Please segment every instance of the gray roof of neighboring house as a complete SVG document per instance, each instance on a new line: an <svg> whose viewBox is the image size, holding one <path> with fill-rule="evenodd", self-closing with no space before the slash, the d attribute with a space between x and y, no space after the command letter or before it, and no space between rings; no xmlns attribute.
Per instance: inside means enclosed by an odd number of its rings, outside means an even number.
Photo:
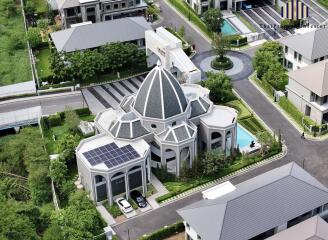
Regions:
<svg viewBox="0 0 328 240"><path fill-rule="evenodd" d="M324 60L314 64L312 64L306 67L288 73L289 77L303 86L316 94L321 97L328 95L328 60Z"/></svg>
<svg viewBox="0 0 328 240"><path fill-rule="evenodd" d="M207 240L246 240L273 228L281 225L290 220L327 203L328 203L328 189L308 173L295 163L290 163L272 170L258 176L236 185L236 190L220 197L216 199L210 200L205 199L178 210L179 215L193 228L202 239Z"/></svg>
<svg viewBox="0 0 328 240"><path fill-rule="evenodd" d="M321 217L317 215L304 221L292 227L280 232L275 235L271 237L267 238L267 240L328 240L328 223L321 218Z"/></svg>
<svg viewBox="0 0 328 240"><path fill-rule="evenodd" d="M126 139L134 139L145 135L149 133L146 129L142 126L141 121L133 112L128 112L121 116L121 117L110 129L110 131L114 137Z"/></svg>
<svg viewBox="0 0 328 240"><path fill-rule="evenodd" d="M172 127L170 127L165 131L158 136L164 141L172 142L177 143L190 139L194 137L195 129L193 129L193 127L184 122L180 124Z"/></svg>
<svg viewBox="0 0 328 240"><path fill-rule="evenodd" d="M134 107L135 110L143 116L146 117L161 119L166 119L184 112L187 106L187 101L180 85L173 75L169 71L165 70L162 66L157 66L152 69L143 82L136 96Z"/></svg>
<svg viewBox="0 0 328 240"><path fill-rule="evenodd" d="M150 24L142 17L128 17L110 21L106 21L92 24L88 24L74 27L60 31L54 32L50 34L53 42L58 52L59 51L72 52L77 50L81 50L99 47L104 45L108 43L117 42L126 42L145 38L145 31L152 29Z"/></svg>
<svg viewBox="0 0 328 240"><path fill-rule="evenodd" d="M321 28L313 31L302 34L289 36L281 39L279 41L284 45L285 45L299 53L308 59L312 60L328 55L328 47L327 43L328 37L328 28Z"/></svg>

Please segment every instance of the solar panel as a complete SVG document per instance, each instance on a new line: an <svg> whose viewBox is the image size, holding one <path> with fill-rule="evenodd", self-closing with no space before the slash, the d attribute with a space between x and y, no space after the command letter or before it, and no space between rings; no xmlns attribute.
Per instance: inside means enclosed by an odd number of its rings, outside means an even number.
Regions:
<svg viewBox="0 0 328 240"><path fill-rule="evenodd" d="M136 151L130 144L122 147L123 148L119 148L116 144L117 143L111 143L100 147L83 153L83 154L90 164L93 166L103 162L109 168L116 166L133 159L140 157L140 156Z"/></svg>

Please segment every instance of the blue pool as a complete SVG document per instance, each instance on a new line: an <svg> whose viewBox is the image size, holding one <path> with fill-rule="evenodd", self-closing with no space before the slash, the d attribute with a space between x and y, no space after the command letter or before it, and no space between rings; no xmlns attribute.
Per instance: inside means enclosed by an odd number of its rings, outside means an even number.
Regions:
<svg viewBox="0 0 328 240"><path fill-rule="evenodd" d="M231 24L228 20L224 20L223 25L221 29L221 31L223 35L223 36L227 36L237 34L239 33Z"/></svg>
<svg viewBox="0 0 328 240"><path fill-rule="evenodd" d="M256 141L256 138L253 136L242 127L241 128L238 124L237 129L237 144L238 144L240 149L245 148L243 147L249 146L252 141Z"/></svg>

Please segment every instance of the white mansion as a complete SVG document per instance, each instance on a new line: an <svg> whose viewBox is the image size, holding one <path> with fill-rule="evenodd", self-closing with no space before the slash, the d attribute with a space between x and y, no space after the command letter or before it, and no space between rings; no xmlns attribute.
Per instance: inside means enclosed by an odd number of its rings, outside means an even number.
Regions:
<svg viewBox="0 0 328 240"><path fill-rule="evenodd" d="M128 199L130 190L141 187L144 193L147 189L147 183L150 179L151 168L166 164L168 171L179 176L183 161L189 166L191 166L198 152L214 149L220 149L230 155L230 149L236 147L237 122L237 113L234 109L222 106L215 106L209 99L209 90L198 85L192 84L180 84L173 75L161 66L157 66L147 75L136 95L125 96L117 109L110 108L98 114L95 120L95 124L97 135L81 141L76 150L79 177L82 184L90 193L91 198L96 202L108 199L111 204L114 198L125 194Z"/></svg>

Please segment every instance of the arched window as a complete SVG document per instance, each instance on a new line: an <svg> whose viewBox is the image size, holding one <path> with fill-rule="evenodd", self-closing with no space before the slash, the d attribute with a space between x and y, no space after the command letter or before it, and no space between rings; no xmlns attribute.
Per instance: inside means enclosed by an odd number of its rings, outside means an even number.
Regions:
<svg viewBox="0 0 328 240"><path fill-rule="evenodd" d="M221 137L221 133L217 132L213 132L211 135L211 138L212 140L217 139Z"/></svg>

